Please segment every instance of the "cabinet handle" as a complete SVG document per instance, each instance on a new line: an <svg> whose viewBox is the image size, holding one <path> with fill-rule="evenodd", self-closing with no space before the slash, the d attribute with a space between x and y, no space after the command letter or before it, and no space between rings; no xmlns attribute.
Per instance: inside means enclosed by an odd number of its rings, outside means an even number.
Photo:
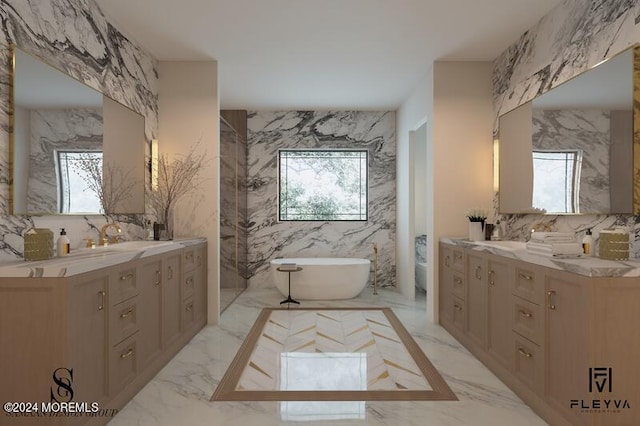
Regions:
<svg viewBox="0 0 640 426"><path fill-rule="evenodd" d="M523 273L519 273L519 277L522 279L527 280L531 280L534 278L530 275L528 275Z"/></svg>
<svg viewBox="0 0 640 426"><path fill-rule="evenodd" d="M490 270L488 274L489 282L490 285L494 286L495 284L494 278L495 272L492 270Z"/></svg>
<svg viewBox="0 0 640 426"><path fill-rule="evenodd" d="M454 261L455 259L459 260L462 260L463 256L460 254L456 254L458 255L454 255Z"/></svg>
<svg viewBox="0 0 640 426"><path fill-rule="evenodd" d="M127 274L119 276L121 281L127 281L125 280L131 279L135 276L134 275L133 273L129 273Z"/></svg>
<svg viewBox="0 0 640 426"><path fill-rule="evenodd" d="M481 280L482 278L481 274L482 270L481 266L477 266L475 270L475 275L476 279Z"/></svg>
<svg viewBox="0 0 640 426"><path fill-rule="evenodd" d="M186 254L185 258L188 260L193 261L193 253L190 253Z"/></svg>
<svg viewBox="0 0 640 426"><path fill-rule="evenodd" d="M126 312L121 314L120 317L121 319L125 319L126 318L133 313L133 308L128 308L130 309Z"/></svg>
<svg viewBox="0 0 640 426"><path fill-rule="evenodd" d="M446 256L445 259L445 266L450 267L451 265L450 256Z"/></svg>
<svg viewBox="0 0 640 426"><path fill-rule="evenodd" d="M98 294L101 298L100 304L98 306L97 310L100 311L104 309L105 302L106 298L106 292L104 291L99 291Z"/></svg>
<svg viewBox="0 0 640 426"><path fill-rule="evenodd" d="M552 310L555 310L556 308L556 307L553 303L553 296L557 293L554 291L548 291L547 294L547 307Z"/></svg>
<svg viewBox="0 0 640 426"><path fill-rule="evenodd" d="M518 351L521 355L526 357L528 358L532 358L533 355L532 354L527 352L521 347L520 348L519 346Z"/></svg>
<svg viewBox="0 0 640 426"><path fill-rule="evenodd" d="M189 312L193 310L193 303L192 303L188 305L187 304L186 311L188 311Z"/></svg>
<svg viewBox="0 0 640 426"><path fill-rule="evenodd" d="M123 359L130 357L134 353L134 349L130 347L126 353L120 355L120 358Z"/></svg>
<svg viewBox="0 0 640 426"><path fill-rule="evenodd" d="M460 285L464 284L463 283L462 280L458 278L454 278L454 283Z"/></svg>
<svg viewBox="0 0 640 426"><path fill-rule="evenodd" d="M193 286L193 278L188 278L186 281L186 286Z"/></svg>
<svg viewBox="0 0 640 426"><path fill-rule="evenodd" d="M524 310L519 310L520 315L525 316L523 317L531 318L532 316L532 314Z"/></svg>
<svg viewBox="0 0 640 426"><path fill-rule="evenodd" d="M170 281L173 277L173 268L170 266L168 266L168 278Z"/></svg>
<svg viewBox="0 0 640 426"><path fill-rule="evenodd" d="M197 257L197 264L198 268L200 266L202 266L202 259L200 255L198 256Z"/></svg>
<svg viewBox="0 0 640 426"><path fill-rule="evenodd" d="M156 270L156 280L154 284L155 286L159 286L161 282L161 272L160 270Z"/></svg>
<svg viewBox="0 0 640 426"><path fill-rule="evenodd" d="M454 304L454 308L458 310L462 310L462 307L460 305L456 304Z"/></svg>

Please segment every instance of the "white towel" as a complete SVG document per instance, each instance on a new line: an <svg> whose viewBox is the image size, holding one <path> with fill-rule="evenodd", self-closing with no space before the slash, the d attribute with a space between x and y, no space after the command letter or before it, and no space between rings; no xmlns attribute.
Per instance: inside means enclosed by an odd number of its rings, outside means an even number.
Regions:
<svg viewBox="0 0 640 426"><path fill-rule="evenodd" d="M579 255L583 254L583 250L582 245L576 242L566 243L546 243L528 242L526 245L528 253L551 256Z"/></svg>

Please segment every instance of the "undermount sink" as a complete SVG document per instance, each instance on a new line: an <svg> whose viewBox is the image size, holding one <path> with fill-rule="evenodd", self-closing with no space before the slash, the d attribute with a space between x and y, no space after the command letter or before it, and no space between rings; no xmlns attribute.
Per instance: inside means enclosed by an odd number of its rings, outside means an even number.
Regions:
<svg viewBox="0 0 640 426"><path fill-rule="evenodd" d="M102 248L97 248L93 250L121 251L134 251L143 250L160 247L167 246L175 243L172 241L128 241L119 243L111 244Z"/></svg>
<svg viewBox="0 0 640 426"><path fill-rule="evenodd" d="M499 249L512 251L519 250L526 250L526 243L521 241L510 241L507 240L503 241L479 241L473 242L478 245L497 248Z"/></svg>

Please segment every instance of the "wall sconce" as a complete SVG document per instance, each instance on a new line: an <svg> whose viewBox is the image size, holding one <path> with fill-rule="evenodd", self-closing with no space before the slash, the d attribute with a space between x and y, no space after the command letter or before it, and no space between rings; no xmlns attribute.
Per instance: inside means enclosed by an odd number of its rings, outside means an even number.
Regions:
<svg viewBox="0 0 640 426"><path fill-rule="evenodd" d="M494 193L497 193L499 190L499 139L494 139L493 144L493 185Z"/></svg>
<svg viewBox="0 0 640 426"><path fill-rule="evenodd" d="M158 140L154 138L151 142L151 189L155 192L158 188L158 163L159 159L158 144Z"/></svg>

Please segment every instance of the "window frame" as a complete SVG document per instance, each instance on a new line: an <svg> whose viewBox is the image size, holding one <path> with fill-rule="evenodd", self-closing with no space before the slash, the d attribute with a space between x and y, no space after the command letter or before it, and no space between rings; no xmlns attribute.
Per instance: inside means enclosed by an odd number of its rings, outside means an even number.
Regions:
<svg viewBox="0 0 640 426"><path fill-rule="evenodd" d="M66 188L64 184L62 161L62 156L66 156L67 154L80 153L91 153L93 154L98 153L102 156L101 161L104 161L104 152L100 149L76 149L62 148L54 150L56 182L58 190L57 192L58 200L58 214L80 215L83 214L104 214L102 206L99 207L99 212L80 212L70 211L64 212L65 208L64 204L68 201L64 194ZM69 160L65 159L66 163ZM98 201L100 203L99 198Z"/></svg>
<svg viewBox="0 0 640 426"><path fill-rule="evenodd" d="M548 211L549 214L579 214L580 196L580 183L583 153L581 149L539 149L535 148L532 150L533 170L533 185L532 190L535 190L535 157L536 153L545 154L562 154L566 156L569 154L573 154L573 169L571 179L571 207L570 211L562 211L558 212L554 211ZM564 160L559 160L565 162L565 164L569 162L567 158ZM566 174L565 176L565 181L568 181ZM539 206L543 208L545 206Z"/></svg>
<svg viewBox="0 0 640 426"><path fill-rule="evenodd" d="M370 167L369 160L369 149L365 148L281 148L277 150L277 222L369 222L369 171ZM365 193L364 192L365 215L365 219L283 219L280 200L281 196L281 170L282 152L353 152L364 153L366 166Z"/></svg>

